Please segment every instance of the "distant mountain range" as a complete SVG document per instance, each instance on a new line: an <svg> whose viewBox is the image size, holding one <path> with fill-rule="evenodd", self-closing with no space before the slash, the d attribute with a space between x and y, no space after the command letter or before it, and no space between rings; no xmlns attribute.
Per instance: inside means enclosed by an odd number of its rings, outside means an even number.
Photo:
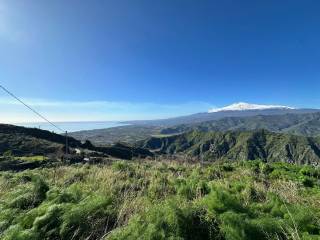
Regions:
<svg viewBox="0 0 320 240"><path fill-rule="evenodd" d="M259 115L247 117L227 117L217 120L203 122L199 123L189 124L184 124L162 129L160 132L162 134L175 134L195 130L207 132L212 131L224 131L233 130L242 131L264 129L274 132L279 132L305 136L316 136L320 135L320 110L319 112L300 114L294 114L290 113L279 115Z"/></svg>
<svg viewBox="0 0 320 240"><path fill-rule="evenodd" d="M218 120L227 117L245 117L261 115L279 115L292 113L293 114L300 114L309 113L320 112L320 109L297 109L285 106L277 105L263 105L244 103L240 102L218 109L212 109L207 112L200 113L184 116L172 118L155 120L147 120L129 121L124 123L136 125L142 125L161 126L166 127L173 126L181 124L188 124L199 123L207 121Z"/></svg>
<svg viewBox="0 0 320 240"><path fill-rule="evenodd" d="M184 154L190 157L197 157L206 161L227 160L232 161L260 159L264 161L271 162L281 161L294 163L320 165L320 138L315 138L276 133L269 132L265 130L259 130L257 131L249 131L205 132L194 131L172 136L162 137L152 137L147 140L140 142L139 146L145 148L155 151L161 154Z"/></svg>
<svg viewBox="0 0 320 240"><path fill-rule="evenodd" d="M82 131L71 133L71 135L77 139L82 140L88 139L96 144L102 145L108 143L119 142L127 142L132 143L136 141L141 140L154 135L159 135L178 134L184 132L196 130L205 132L212 131L245 130L254 130L265 129L269 131L287 133L305 136L316 136L320 135L320 109L295 109L290 107L278 105L263 105L243 103L237 103L223 108L212 110L207 113L201 113L174 118L158 120L137 121L125 122L132 125L105 129Z"/></svg>

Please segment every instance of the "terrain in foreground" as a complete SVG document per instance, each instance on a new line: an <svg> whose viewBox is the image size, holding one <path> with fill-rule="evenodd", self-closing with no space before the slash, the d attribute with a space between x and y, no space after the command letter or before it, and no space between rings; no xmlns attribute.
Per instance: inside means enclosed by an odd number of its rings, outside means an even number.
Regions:
<svg viewBox="0 0 320 240"><path fill-rule="evenodd" d="M216 163L204 165L164 161L160 162L148 161L117 161L110 165L90 165L84 164L27 170L19 173L0 172L0 239L7 239L176 239L320 239L320 169L309 166L300 166L283 163L264 163L260 161L243 161L235 163Z"/></svg>

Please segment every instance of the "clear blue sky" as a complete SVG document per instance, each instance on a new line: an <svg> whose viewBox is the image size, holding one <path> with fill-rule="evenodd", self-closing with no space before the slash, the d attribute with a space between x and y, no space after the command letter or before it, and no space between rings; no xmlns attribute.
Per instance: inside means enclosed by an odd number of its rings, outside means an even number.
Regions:
<svg viewBox="0 0 320 240"><path fill-rule="evenodd" d="M27 1L11 0L0 0L0 82L49 116L57 120L91 120L137 119L165 117L202 111L240 101L270 104L279 104L300 107L320 107L320 1L298 0L241 1L149 0L82 0L31 0ZM20 108L13 103L9 103L6 95L0 92L0 104L7 114L1 113L0 120L28 120L29 116L22 114Z"/></svg>

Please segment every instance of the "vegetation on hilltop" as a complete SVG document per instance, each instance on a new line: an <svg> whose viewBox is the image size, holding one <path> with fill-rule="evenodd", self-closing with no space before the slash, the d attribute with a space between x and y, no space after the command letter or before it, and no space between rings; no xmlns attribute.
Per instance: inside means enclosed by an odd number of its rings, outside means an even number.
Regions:
<svg viewBox="0 0 320 240"><path fill-rule="evenodd" d="M0 155L3 154L9 150L14 156L27 156L55 154L60 155L64 153L66 140L65 136L48 131L34 128L28 128L11 125L0 124ZM68 137L69 152L72 152L76 148L93 151L114 157L124 159L132 159L132 157L144 157L151 156L154 155L147 150L139 148L136 148L127 144L123 144L119 143L105 146L95 146L89 141L82 142L71 137ZM0 170L1 168L1 162L0 164Z"/></svg>
<svg viewBox="0 0 320 240"><path fill-rule="evenodd" d="M285 162L292 162L300 164L309 164L320 165L320 138L315 138L268 132L264 130L257 131L225 132L204 132L194 131L166 137L152 137L147 140L140 143L141 147L153 150L161 154L173 154L182 153L188 156L194 156L206 161L228 160L233 161L262 159L263 161L272 162L280 161Z"/></svg>
<svg viewBox="0 0 320 240"><path fill-rule="evenodd" d="M110 166L91 166L83 165L63 166L53 169L45 169L28 170L20 173L0 172L0 237L7 240L54 239L110 239L114 240L127 239L223 239L229 240L254 239L319 239L320 235L320 170L310 166L299 166L282 163L273 163L267 164L260 161L252 161L233 163L217 163L204 166L173 162L125 162L119 161Z"/></svg>

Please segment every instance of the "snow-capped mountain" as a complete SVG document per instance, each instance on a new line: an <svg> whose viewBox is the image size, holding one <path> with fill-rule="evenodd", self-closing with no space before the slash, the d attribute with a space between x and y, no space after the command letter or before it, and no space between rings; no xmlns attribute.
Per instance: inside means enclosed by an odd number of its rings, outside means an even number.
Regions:
<svg viewBox="0 0 320 240"><path fill-rule="evenodd" d="M268 116L274 115L295 114L300 114L320 112L320 109L298 108L293 108L288 106L278 105L267 105L253 104L240 102L221 108L217 108L211 109L207 112L202 112L189 115L166 119L138 121L130 121L125 123L140 125L167 126L172 126L182 124L192 124L222 119L222 118L239 117L250 117L259 115Z"/></svg>
<svg viewBox="0 0 320 240"><path fill-rule="evenodd" d="M224 111L236 111L253 110L257 110L276 109L294 109L294 108L286 106L278 105L267 105L253 104L242 102L238 102L240 103L235 103L225 107L221 108L217 108L209 109L209 113L219 112Z"/></svg>

